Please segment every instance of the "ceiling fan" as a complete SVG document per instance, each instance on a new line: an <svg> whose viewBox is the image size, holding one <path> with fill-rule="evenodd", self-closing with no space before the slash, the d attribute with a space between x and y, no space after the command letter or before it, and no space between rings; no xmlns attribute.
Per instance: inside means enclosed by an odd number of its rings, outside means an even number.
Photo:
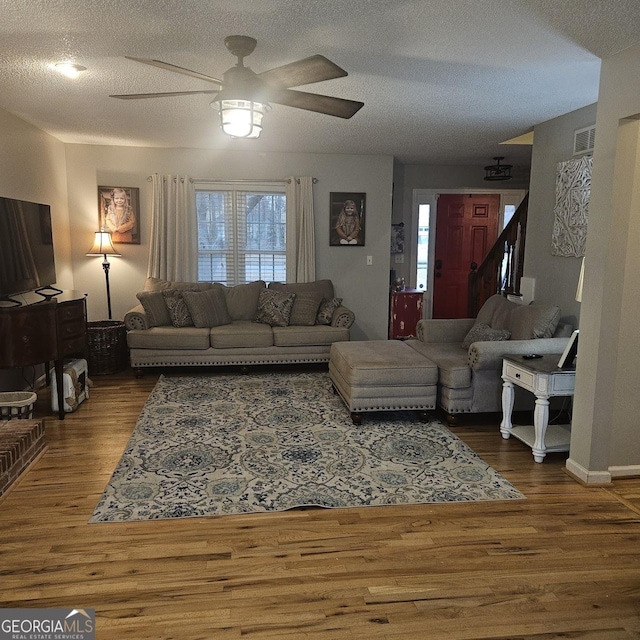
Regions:
<svg viewBox="0 0 640 640"><path fill-rule="evenodd" d="M222 130L234 137L259 137L262 127L262 117L270 102L347 119L351 117L363 106L362 102L294 90L290 88L349 75L346 71L322 55L316 55L257 74L244 65L244 59L254 51L257 41L249 36L234 35L226 37L224 41L226 47L237 59L236 65L224 72L223 80L158 60L126 56L127 59L175 72L219 85L219 89L136 94L113 95L109 97L128 100L203 94L217 94L210 105L220 111Z"/></svg>

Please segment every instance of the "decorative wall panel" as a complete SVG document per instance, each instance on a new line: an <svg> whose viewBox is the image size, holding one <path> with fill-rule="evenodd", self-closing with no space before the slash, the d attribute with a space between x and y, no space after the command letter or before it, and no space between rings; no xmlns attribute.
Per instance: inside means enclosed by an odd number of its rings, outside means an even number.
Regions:
<svg viewBox="0 0 640 640"><path fill-rule="evenodd" d="M552 255L567 257L579 257L584 256L587 230L588 212L591 185L592 157L584 156L580 158L558 163L556 182L556 201L554 209L554 223L552 239Z"/></svg>

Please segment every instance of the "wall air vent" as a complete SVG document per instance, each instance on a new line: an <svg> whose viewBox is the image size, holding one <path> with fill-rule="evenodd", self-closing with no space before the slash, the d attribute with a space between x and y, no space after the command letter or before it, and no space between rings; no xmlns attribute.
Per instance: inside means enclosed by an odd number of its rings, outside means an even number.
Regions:
<svg viewBox="0 0 640 640"><path fill-rule="evenodd" d="M593 152L595 139L595 125L576 130L574 133L574 144L573 155L576 156L591 153Z"/></svg>

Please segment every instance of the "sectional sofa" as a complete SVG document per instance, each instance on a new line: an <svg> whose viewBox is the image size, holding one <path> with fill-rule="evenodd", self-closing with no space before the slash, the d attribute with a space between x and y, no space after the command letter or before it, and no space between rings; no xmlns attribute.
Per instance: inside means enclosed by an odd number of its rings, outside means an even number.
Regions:
<svg viewBox="0 0 640 640"><path fill-rule="evenodd" d="M511 302L497 293L486 301L475 319L422 319L417 326L417 338L404 343L438 366L437 404L446 412L451 423L455 422L455 415L469 413L498 412L502 410L502 395L503 381L501 375L504 355L547 354L562 354L573 330L573 325L561 321L561 312L558 306L540 304L522 305ZM515 410L530 410L533 406L533 395L517 389Z"/></svg>

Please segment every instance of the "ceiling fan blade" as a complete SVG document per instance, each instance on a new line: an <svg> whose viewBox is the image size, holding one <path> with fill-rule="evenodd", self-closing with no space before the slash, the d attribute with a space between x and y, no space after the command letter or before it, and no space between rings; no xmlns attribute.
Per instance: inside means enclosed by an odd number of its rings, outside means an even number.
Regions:
<svg viewBox="0 0 640 640"><path fill-rule="evenodd" d="M199 91L190 91L170 92L152 93L132 94L110 95L109 97L125 100L143 99L150 98L154 98L171 97L187 95L206 94L215 94L219 93L219 90L201 90Z"/></svg>
<svg viewBox="0 0 640 640"><path fill-rule="evenodd" d="M316 55L258 74L259 78L270 86L280 89L284 89L332 79L349 75L346 71L322 55Z"/></svg>
<svg viewBox="0 0 640 640"><path fill-rule="evenodd" d="M133 57L129 56L125 56L125 58L131 60L185 75L217 84L221 86L224 85L222 81L216 78L194 71L187 69L168 63L159 60Z"/></svg>
<svg viewBox="0 0 640 640"><path fill-rule="evenodd" d="M288 90L273 90L268 92L268 101L283 105L347 119L352 117L358 110L364 106L364 103L345 99L287 89Z"/></svg>

